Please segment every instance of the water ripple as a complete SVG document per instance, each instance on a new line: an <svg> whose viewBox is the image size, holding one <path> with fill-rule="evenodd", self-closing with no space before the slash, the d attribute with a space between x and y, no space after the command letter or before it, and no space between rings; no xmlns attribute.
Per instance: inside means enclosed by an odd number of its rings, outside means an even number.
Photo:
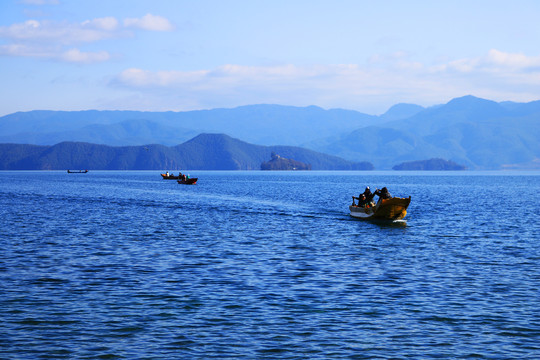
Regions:
<svg viewBox="0 0 540 360"><path fill-rule="evenodd" d="M0 172L0 213L2 217L0 229L0 314L4 322L0 334L0 358L110 359L129 358L281 359L364 359L411 358L532 359L540 356L539 282L540 278L540 223L535 219L540 210L540 183L537 176L471 176L382 175L375 173L342 173L340 182L322 173L201 173L199 185L188 187L160 180L153 172L90 172L84 177L68 177L62 172L46 172L31 178L20 172ZM387 185L396 195L413 196L407 222L396 227L351 219L346 212L350 197L366 184L376 187ZM513 202L501 207L498 198L511 199L525 192L532 195L529 208ZM483 193L474 205L483 211L471 211L470 193Z"/></svg>

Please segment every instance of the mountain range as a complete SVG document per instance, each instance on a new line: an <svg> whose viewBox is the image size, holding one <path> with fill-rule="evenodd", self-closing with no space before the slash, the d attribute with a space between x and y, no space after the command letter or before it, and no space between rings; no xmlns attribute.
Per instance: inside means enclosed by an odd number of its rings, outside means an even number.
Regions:
<svg viewBox="0 0 540 360"><path fill-rule="evenodd" d="M298 147L342 158L352 163L370 162L378 169L390 169L399 163L437 158L453 161L470 169L540 168L540 100L527 103L496 102L471 96L465 96L451 100L445 104L425 108L415 104L396 104L381 116L370 115L351 110L337 109L326 110L315 106L301 107L274 105L251 105L234 108L178 112L101 111L34 111L13 113L0 118L0 143L43 145L53 145L64 142L83 142L118 147L124 147L157 144L167 147L183 146L200 133L224 134L248 143L263 146L284 145ZM299 162L304 160L292 157Z"/></svg>
<svg viewBox="0 0 540 360"><path fill-rule="evenodd" d="M78 142L64 142L53 145L0 144L0 170L56 170L77 169L100 170L177 170L181 169L200 170L261 170L261 164L270 159L273 153L308 165L312 170L373 170L373 165L368 162L352 162L333 156L298 147L284 146L265 146L250 144L223 134L201 134L190 140L174 147L160 145L128 146L120 147Z"/></svg>

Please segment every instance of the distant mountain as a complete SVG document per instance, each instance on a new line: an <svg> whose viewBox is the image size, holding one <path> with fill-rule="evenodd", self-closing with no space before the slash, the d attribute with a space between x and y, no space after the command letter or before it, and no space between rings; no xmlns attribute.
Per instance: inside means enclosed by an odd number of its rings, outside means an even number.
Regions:
<svg viewBox="0 0 540 360"><path fill-rule="evenodd" d="M509 116L511 112L499 104L493 101L482 99L470 95L453 99L444 105L426 109L403 121L397 121L386 123L385 126L410 131L412 128L416 134L423 135L428 135L456 124L470 123L481 124L487 124L494 119L503 118Z"/></svg>
<svg viewBox="0 0 540 360"><path fill-rule="evenodd" d="M517 169L536 168L540 155L540 101L526 103L506 102L499 103L469 95L453 99L445 104L425 108L412 104L396 104L379 117L349 110L337 109L325 110L315 106L301 107L274 105L251 105L228 109L218 109L182 112L94 111L63 112L59 111L36 111L15 113L0 118L0 142L39 145L51 145L63 142L82 142L115 146L132 146L148 144L171 146L188 143L195 135L203 133L222 133L249 143L268 146L277 144L300 147L336 156L351 162L368 161L378 169L389 169L400 163L434 158L451 159L472 169Z"/></svg>
<svg viewBox="0 0 540 360"><path fill-rule="evenodd" d="M467 168L452 161L442 159L438 158L433 158L433 159L418 161L405 162L395 166L391 169L396 170L441 170L445 171L450 170L464 170Z"/></svg>
<svg viewBox="0 0 540 360"><path fill-rule="evenodd" d="M228 109L218 109L182 112L97 111L35 111L14 113L0 118L0 143L19 143L45 145L51 145L65 141L88 142L114 146L141 145L152 143L172 146L186 141L199 133L223 133L253 143L264 145L280 144L297 146L322 136L331 136L354 130L359 127L377 123L380 118L355 111L338 109L325 110L316 106L300 107L273 105L252 105Z"/></svg>
<svg viewBox="0 0 540 360"><path fill-rule="evenodd" d="M0 144L0 170L54 170L77 169L102 170L176 170L180 169L203 170L259 170L262 162L270 158L272 151L311 165L313 170L372 170L374 165L367 163L356 163L333 156L297 147L283 146L262 146L250 144L221 134L202 134L184 143L173 147L158 145L116 147L88 143L64 142L51 146L24 145L18 144Z"/></svg>
<svg viewBox="0 0 540 360"><path fill-rule="evenodd" d="M388 121L404 119L411 117L426 109L423 107L418 105L412 104L408 104L400 103L402 104L397 104L391 107L387 112L380 116L381 120Z"/></svg>
<svg viewBox="0 0 540 360"><path fill-rule="evenodd" d="M310 147L319 151L336 155L346 159L366 159L373 163L377 169L387 169L401 162L433 158L451 159L472 169L497 169L517 167L522 168L540 158L540 101L525 104L509 103L499 103L470 96L454 99L444 105L428 108L409 118L392 121L376 126L367 126L338 137L330 137Z"/></svg>
<svg viewBox="0 0 540 360"><path fill-rule="evenodd" d="M25 133L21 133L11 136L0 136L0 142L28 143L40 145L44 145L55 144L69 140L79 142L88 142L102 144L113 144L121 146L130 145L138 145L152 143L160 143L164 145L178 145L178 139L183 139L190 138L199 134L193 130L163 125L143 119L136 119L113 124L93 124L84 126L80 129L56 132L43 134L34 132Z"/></svg>

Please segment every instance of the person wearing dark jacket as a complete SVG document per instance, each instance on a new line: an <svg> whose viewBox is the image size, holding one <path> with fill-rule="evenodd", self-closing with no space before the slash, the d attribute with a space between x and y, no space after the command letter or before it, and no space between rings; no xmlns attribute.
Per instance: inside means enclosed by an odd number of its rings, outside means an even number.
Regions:
<svg viewBox="0 0 540 360"><path fill-rule="evenodd" d="M354 197L353 195L353 206L354 204L354 199L358 200L358 204L357 206L361 207L366 205L367 201L365 196L364 194L360 194L359 197Z"/></svg>
<svg viewBox="0 0 540 360"><path fill-rule="evenodd" d="M364 195L366 199L367 204L368 203L372 201L375 194L372 193L369 186L368 185L365 189L364 193L361 195Z"/></svg>
<svg viewBox="0 0 540 360"><path fill-rule="evenodd" d="M381 188L383 189L377 189L374 194L375 195L379 196L379 199L386 199L393 198L386 187Z"/></svg>

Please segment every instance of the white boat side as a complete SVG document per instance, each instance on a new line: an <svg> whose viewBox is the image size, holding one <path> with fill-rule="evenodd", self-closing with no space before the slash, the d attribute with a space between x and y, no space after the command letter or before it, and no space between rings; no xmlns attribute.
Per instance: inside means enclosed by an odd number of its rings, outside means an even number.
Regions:
<svg viewBox="0 0 540 360"><path fill-rule="evenodd" d="M351 206L353 205L349 206L350 211L350 215L353 217L366 219L372 217L374 213L372 207L371 207L367 209L363 207L353 206Z"/></svg>

